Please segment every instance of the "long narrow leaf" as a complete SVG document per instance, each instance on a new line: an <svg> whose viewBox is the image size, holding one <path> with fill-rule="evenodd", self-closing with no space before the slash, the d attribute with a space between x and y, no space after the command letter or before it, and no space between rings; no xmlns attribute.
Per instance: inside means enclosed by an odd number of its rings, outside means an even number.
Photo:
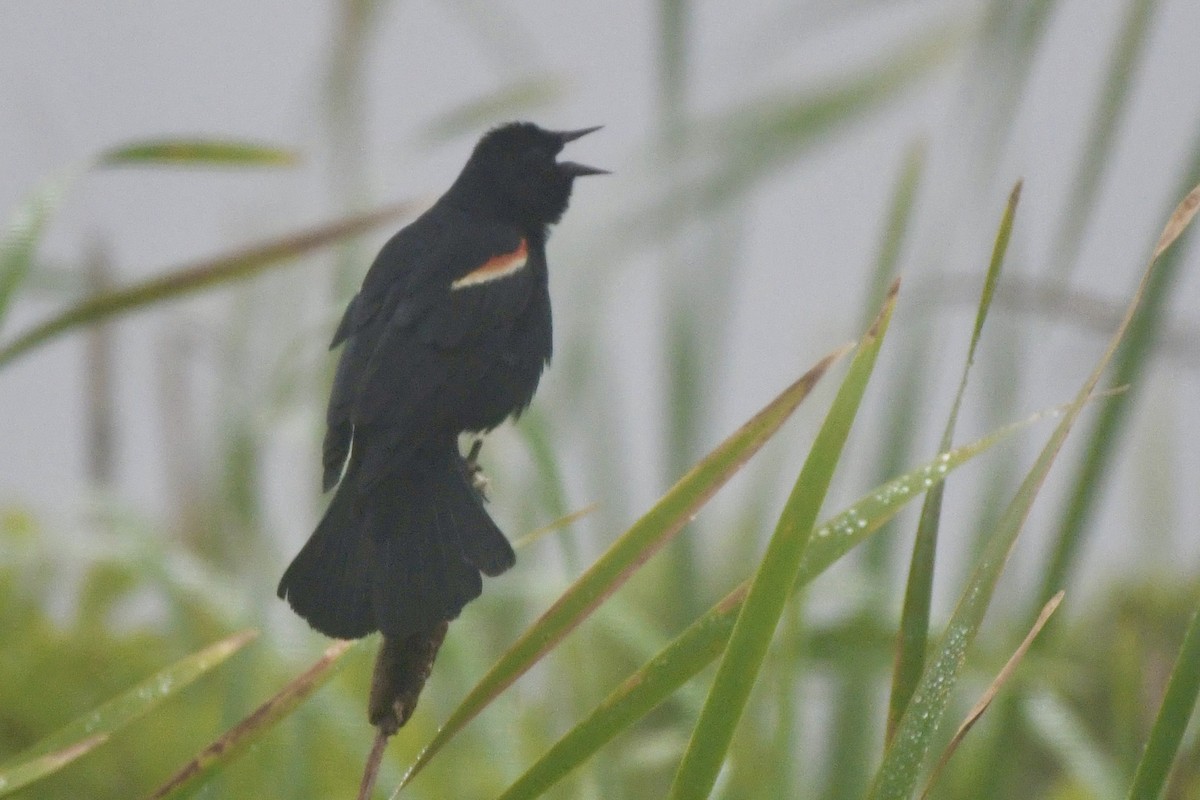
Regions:
<svg viewBox="0 0 1200 800"><path fill-rule="evenodd" d="M105 167L140 166L227 166L238 167L261 166L292 166L298 162L297 154L293 151L276 146L253 142L207 138L184 139L169 138L130 143L112 148L99 157L96 164Z"/></svg>
<svg viewBox="0 0 1200 800"><path fill-rule="evenodd" d="M1200 695L1200 608L1191 620L1165 692L1164 697L1145 749L1136 771L1129 795L1129 800L1155 800L1162 796L1171 769Z"/></svg>
<svg viewBox="0 0 1200 800"><path fill-rule="evenodd" d="M537 662L660 549L665 545L780 427L830 367L850 348L845 346L827 356L759 412L679 480L658 503L617 540L499 659L456 709L411 767L401 786L407 785L441 748L498 695Z"/></svg>
<svg viewBox="0 0 1200 800"><path fill-rule="evenodd" d="M881 311L864 338L796 482L748 592L707 699L676 774L669 795L673 800L701 800L709 795L714 784L796 578L818 514L871 375L895 305L899 284L897 280L891 287Z"/></svg>
<svg viewBox="0 0 1200 800"><path fill-rule="evenodd" d="M1043 46L1050 20L1054 18L1057 0L1028 0L1019 4L1008 0L989 0L983 13L974 51L974 66L965 94L969 99L964 116L978 120L975 127L983 137L976 161L986 170L992 168L999 160L1000 149L1010 137L1018 117L1015 109L1027 95L1027 89L1039 49ZM986 178L990 173L985 171L979 178ZM980 185L978 179L967 184Z"/></svg>
<svg viewBox="0 0 1200 800"><path fill-rule="evenodd" d="M257 631L245 630L184 658L134 687L60 729L8 761L0 770L0 796L14 791L53 772L107 740L109 736L131 723L217 666L258 636Z"/></svg>
<svg viewBox="0 0 1200 800"><path fill-rule="evenodd" d="M1114 360L1113 383L1117 385L1131 385L1131 391L1100 409L1087 441L1076 462L1067 501L1057 528L1035 602L1039 605L1059 588L1067 585L1091 526L1090 521L1098 500L1104 496L1105 479L1128 422L1137 392L1142 384L1141 377L1155 362L1154 355L1160 333L1169 317L1168 305L1172 298L1171 288L1178 281L1181 270L1187 265L1182 247L1169 252L1161 245L1169 231L1165 231L1155 256L1162 256L1144 293L1144 299ZM1187 181L1178 191L1181 195L1200 181L1200 134L1191 144L1191 160L1182 179ZM1173 220L1181 212L1177 208ZM1030 608L1030 617L1037 610ZM1053 635L1053 625L1048 634Z"/></svg>
<svg viewBox="0 0 1200 800"><path fill-rule="evenodd" d="M934 734L938 727L964 663L966 652L978 631L1000 575L1034 500L1067 436L1098 383L1125 333L1141 299L1158 258L1190 222L1200 201L1200 187L1196 187L1172 216L1124 316L1104 353L1072 402L1001 518L994 534L989 538L965 587L932 662L927 668L886 752L869 796L873 800L903 800L911 796Z"/></svg>
<svg viewBox="0 0 1200 800"><path fill-rule="evenodd" d="M885 740L890 741L897 725L910 700L924 668L942 500L945 487L944 482L930 489L923 504L913 548L901 617ZM977 309L975 322L959 384L939 447L942 452L952 445L957 421L976 351L995 291L1010 239L1021 188L1019 181L1011 191L998 231Z"/></svg>
<svg viewBox="0 0 1200 800"><path fill-rule="evenodd" d="M830 747L824 759L823 785L814 792L825 800L858 800L875 761L874 730L865 722L870 716L875 694L875 678L862 662L855 661L839 672L829 700L833 715L828 724ZM871 322L898 271L901 255L911 235L916 211L916 196L924 170L927 143L920 138L910 144L893 190L879 251L861 310L863 330ZM918 427L908 423L916 417L916 387L924 383L919 373L907 374L901 369L892 371L906 384L897 391L895 386L886 388L888 421L884 422L873 476L867 476L872 483L883 483L902 472L912 461L912 443ZM882 607L895 571L897 537L875 535L865 544L861 559L861 579L878 588L858 613L874 619L887 612ZM794 704L801 693L803 670L789 670L778 677L789 684L776 687L781 699L779 718L785 721L777 729L781 745L795 737L796 712L783 706ZM781 765L781 790L794 795L794 770ZM921 339L911 331L909 340Z"/></svg>
<svg viewBox="0 0 1200 800"><path fill-rule="evenodd" d="M410 203L400 203L277 239L226 255L167 271L162 275L131 286L94 296L24 333L0 349L0 367L33 348L71 329L133 311L154 303L183 296L207 288L248 278L268 268L369 230L410 213L414 206Z"/></svg>
<svg viewBox="0 0 1200 800"><path fill-rule="evenodd" d="M1059 591L1046 605L1029 631L981 697L971 709L945 748L927 783L926 787L921 796L923 800L927 798L941 771L951 758L966 735L988 709L1000 690L1010 678L1028 651L1032 643L1061 602L1066 592Z"/></svg>
<svg viewBox="0 0 1200 800"><path fill-rule="evenodd" d="M0 324L4 320L12 299L31 271L35 250L47 222L60 205L65 196L67 187L77 179L82 170L77 168L68 170L46 181L21 203L0 234Z"/></svg>
<svg viewBox="0 0 1200 800"><path fill-rule="evenodd" d="M343 658L348 651L364 647L367 640L337 641L330 645L320 659L240 722L190 760L149 796L153 800L160 800L167 797L186 797L199 790L214 772L242 754L252 743L268 732L306 698L336 675L348 659Z"/></svg>
<svg viewBox="0 0 1200 800"><path fill-rule="evenodd" d="M759 184L764 175L781 170L815 146L828 141L835 132L853 125L880 109L946 64L957 53L964 28L954 19L948 24L927 29L839 84L816 91L797 91L793 88L749 100L710 118L690 121L688 138L695 150L707 144L715 159L698 170L695 178L674 183L667 194L621 217L612 227L601 230L595 246L611 259L649 239L659 241L690 219L722 210Z"/></svg>
<svg viewBox="0 0 1200 800"><path fill-rule="evenodd" d="M723 652L750 585L748 579L727 595L605 698L588 716L564 736L502 795L501 800L535 798L672 694ZM941 454L935 459L880 486L843 511L821 524L804 554L793 593L810 582L894 517L905 505L964 464L1045 415L1039 413L969 444Z"/></svg>
<svg viewBox="0 0 1200 800"><path fill-rule="evenodd" d="M461 104L446 111L431 119L422 126L420 136L427 143L438 143L470 133L475 134L498 119L528 117L561 99L565 94L565 88L561 80L552 76L539 75L535 77L523 77L512 81L506 85L493 88L484 95Z"/></svg>
<svg viewBox="0 0 1200 800"><path fill-rule="evenodd" d="M909 239L916 212L916 199L925 171L927 143L919 138L910 145L893 191L883 237L862 311L861 327L865 328L873 318L898 270L902 252ZM898 382L888 389L889 400L882 428L886 433L882 441L872 482L883 483L900 473L912 460L913 441L917 427L909 424L923 405L923 398L918 400L924 372L916 362L927 357L924 351L909 347L903 358L908 362L897 369ZM872 539L864 553L865 572L869 580L890 580L894 546L892 537L883 536ZM846 681L840 691L853 691L859 688ZM921 341L924 337L912 331L909 341ZM836 782L836 773L830 773L828 780ZM928 324L928 315L922 315L922 324ZM844 784L838 781L838 789L831 788L836 794Z"/></svg>
<svg viewBox="0 0 1200 800"><path fill-rule="evenodd" d="M0 236L0 323L4 318L13 296L31 270L35 249L45 225L66 195L68 187L84 175L90 168L150 164L254 166L268 165L275 166L293 164L296 159L294 153L277 147L253 143L204 139L164 139L117 146L82 163L66 169L40 186L20 205Z"/></svg>
<svg viewBox="0 0 1200 800"><path fill-rule="evenodd" d="M916 196L925 175L928 145L925 139L916 139L909 145L892 191L885 225L869 288L867 299L863 306L861 326L865 328L870 323L884 299L896 275L902 252L908 241L916 210Z"/></svg>
<svg viewBox="0 0 1200 800"><path fill-rule="evenodd" d="M109 734L100 733L83 739L60 750L41 755L14 765L0 769L0 796L5 796L58 771L65 766L91 751L108 740Z"/></svg>
<svg viewBox="0 0 1200 800"><path fill-rule="evenodd" d="M1122 787L1125 779L1118 767L1118 761L1072 705L1051 691L1041 690L1019 699L1027 730L1026 737L1031 732L1073 780L1076 792L1093 800L1118 800L1123 796Z"/></svg>
<svg viewBox="0 0 1200 800"><path fill-rule="evenodd" d="M1095 208L1100 189L1113 161L1112 153L1142 55L1149 40L1150 25L1159 4L1157 0L1133 0L1128 4L1127 17L1115 42L1101 96L1087 127L1088 136L1077 165L1071 189L1063 206L1062 222L1051 255L1051 264L1059 276L1068 276L1075 265L1087 224Z"/></svg>

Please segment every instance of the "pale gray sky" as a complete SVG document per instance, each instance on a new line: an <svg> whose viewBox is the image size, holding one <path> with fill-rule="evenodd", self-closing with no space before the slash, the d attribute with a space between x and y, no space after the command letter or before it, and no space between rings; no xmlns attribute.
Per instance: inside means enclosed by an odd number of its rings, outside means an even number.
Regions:
<svg viewBox="0 0 1200 800"><path fill-rule="evenodd" d="M155 136L210 135L257 139L298 148L307 160L293 171L122 171L90 176L74 187L39 251L47 265L75 267L91 248L103 246L123 282L336 215L322 97L336 21L333 4L282 2L4 2L0 39L0 214L7 216L42 180L116 143ZM1009 141L980 183L969 168L977 132L965 112L993 101L960 54L915 88L764 183L740 205L737 281L728 298L733 315L720 396L713 398L712 444L824 352L856 334L862 297L894 178L912 140L927 138L930 165L904 270L908 281L896 325L909 326L936 310L920 292L934 272L981 274L1009 184L1021 176L1027 182L1008 268L1013 275L1032 275L1045 266L1126 2L1063 0L1039 53ZM497 3L387 3L367 55L364 151L367 201L431 196L448 186L478 132L433 145L423 138L429 120L522 77L551 76L561 85L561 99L530 115L547 126L607 125L604 131L573 146L572 155L616 173L581 186L551 248L557 327L562 337L601 336L614 399L629 417L628 495L644 505L663 487L653 448L642 443L664 424L653 402L663 363L650 344L660 331L661 259L644 248L612 269L608 290L595 296L571 269L595 254L596 233L659 186L663 165L646 150L658 131L654 5L627 1L584 4L532 1ZM725 112L754 97L818 86L946 19L975 26L978 3L782 3L697 4L687 102L702 117ZM1200 126L1200 2L1162 1L1072 282L1120 304L1134 284ZM117 326L120 443L117 497L154 515L170 504L170 421L161 410L163 372L182 364L201 420L218 429L223 403L210 386L236 300L226 293L140 315ZM74 334L19 360L0 375L6 413L0 416L0 501L30 505L49 520L70 520L84 491L82 337ZM315 515L316 456L307 432L314 408L271 410L264 387L281 363L318 365L331 313L324 263L280 273L258 293L261 334L277 325L284 338L247 377L246 403L261 403L280 471L306 462L268 489L290 542L299 542ZM1176 519L1194 553L1200 500L1187 489L1200 479L1200 428L1192 411L1200 384L1193 341L1190 363L1158 363L1138 408L1144 422L1113 485L1136 490L1162 441L1180 507L1154 510ZM1024 412L1071 396L1102 349L1102 336L1057 325L1023 321L1040 341L1018 403ZM1101 512L1111 564L1139 554L1138 504L1108 501ZM970 308L937 315L946 367L933 428L944 416L969 327ZM42 288L23 295L3 329L7 338L62 306L63 298ZM1180 326L1200 324L1200 281L1194 249L1173 306ZM988 389L982 382L968 401L963 436L982 433L976 412ZM551 403L564 392L552 367L538 402ZM595 499L585 478L571 477L580 501ZM887 397L874 396L864 419L876 419ZM867 488L848 479L841 500ZM195 362L176 360L185 340ZM362 271L378 238L363 249ZM922 451L937 443L931 427Z"/></svg>

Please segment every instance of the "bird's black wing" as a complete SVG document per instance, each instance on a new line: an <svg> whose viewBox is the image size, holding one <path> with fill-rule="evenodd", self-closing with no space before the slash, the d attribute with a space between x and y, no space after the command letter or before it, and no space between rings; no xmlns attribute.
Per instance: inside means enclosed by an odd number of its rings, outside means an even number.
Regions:
<svg viewBox="0 0 1200 800"><path fill-rule="evenodd" d="M489 360L500 356L488 347L489 333L512 323L535 290L535 278L527 268L493 279L486 272L514 262L513 256L526 245L517 230L443 213L426 215L392 238L376 259L335 334L334 345L345 342L330 398L324 458L326 488L337 482L357 429L369 430L371 454L359 477L368 486L375 482L393 456L402 457L404 447L416 444L428 430L436 430L454 408L448 389L463 389L486 370ZM484 279L455 284L483 269Z"/></svg>

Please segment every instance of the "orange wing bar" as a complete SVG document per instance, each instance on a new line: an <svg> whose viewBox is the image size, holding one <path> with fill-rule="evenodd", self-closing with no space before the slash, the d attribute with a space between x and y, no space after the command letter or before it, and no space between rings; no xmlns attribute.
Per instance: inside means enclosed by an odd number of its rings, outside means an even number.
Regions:
<svg viewBox="0 0 1200 800"><path fill-rule="evenodd" d="M484 283L508 276L524 268L527 262L528 253L526 240L522 238L518 246L514 251L492 257L470 273L454 281L450 289L454 290Z"/></svg>

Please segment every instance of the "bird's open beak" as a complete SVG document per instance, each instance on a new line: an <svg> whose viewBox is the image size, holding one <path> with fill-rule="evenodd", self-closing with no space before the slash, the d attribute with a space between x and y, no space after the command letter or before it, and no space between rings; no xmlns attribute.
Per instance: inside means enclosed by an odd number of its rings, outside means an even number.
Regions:
<svg viewBox="0 0 1200 800"><path fill-rule="evenodd" d="M591 133L601 129L604 125L600 125L573 131L564 131L556 132L561 141L565 144L580 138Z"/></svg>
<svg viewBox="0 0 1200 800"><path fill-rule="evenodd" d="M606 170L568 161L569 162L559 162L559 168L568 175L575 177L591 175L611 174ZM602 128L602 125L571 131L562 131L556 133L564 145Z"/></svg>
<svg viewBox="0 0 1200 800"><path fill-rule="evenodd" d="M577 177L591 175L596 175L611 174L610 171L581 164L574 162L558 162L558 166L560 171L573 177Z"/></svg>

